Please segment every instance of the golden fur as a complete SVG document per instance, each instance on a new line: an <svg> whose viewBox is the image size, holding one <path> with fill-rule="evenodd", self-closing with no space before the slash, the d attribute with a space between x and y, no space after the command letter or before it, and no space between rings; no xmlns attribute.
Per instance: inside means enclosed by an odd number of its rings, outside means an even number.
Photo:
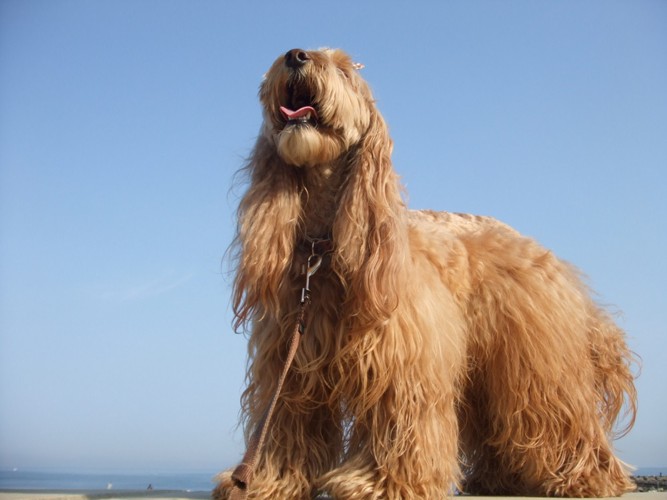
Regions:
<svg viewBox="0 0 667 500"><path fill-rule="evenodd" d="M310 252L309 238L331 237L333 249L312 281L312 299L302 343L285 384L249 494L249 498L302 499L325 491L336 499L441 499L456 487L473 494L576 496L615 496L633 488L625 466L614 454L611 442L616 419L627 412L626 432L633 424L637 398L631 371L632 358L622 332L592 298L575 269L532 240L490 217L407 210L391 160L392 142L372 95L350 58L340 50L325 49L316 51L293 50L275 60L259 90L265 121L246 170L250 183L238 209L237 268L233 298L237 327L250 329L247 387L241 399L246 436L258 425L272 394L284 361L304 279L302 269ZM316 111L316 118L289 120L280 112L280 105L293 110L309 105ZM229 472L221 474L214 498L228 498L231 482Z"/></svg>

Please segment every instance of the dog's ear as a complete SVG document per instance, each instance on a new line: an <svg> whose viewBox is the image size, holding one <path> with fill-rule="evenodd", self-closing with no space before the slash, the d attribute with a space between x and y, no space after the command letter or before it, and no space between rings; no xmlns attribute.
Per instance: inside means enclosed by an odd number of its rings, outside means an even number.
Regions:
<svg viewBox="0 0 667 500"><path fill-rule="evenodd" d="M358 324L350 325L353 330L374 328L381 325L390 315L396 307L402 286L398 281L401 277L407 245L405 222L405 207L401 198L398 180L391 163L392 142L383 119L373 106L370 126L350 160L348 179L340 198L333 231L336 248L335 265L348 291L346 303L347 313Z"/></svg>
<svg viewBox="0 0 667 500"><path fill-rule="evenodd" d="M261 134L246 168L250 176L250 185L239 206L237 234L234 245L237 273L235 278L232 304L235 315L235 329L245 328L251 320L261 318L269 312L275 317L280 317L279 289L290 267L294 250L296 229L301 208L299 194L294 177L287 174L291 171L284 163L266 137Z"/></svg>

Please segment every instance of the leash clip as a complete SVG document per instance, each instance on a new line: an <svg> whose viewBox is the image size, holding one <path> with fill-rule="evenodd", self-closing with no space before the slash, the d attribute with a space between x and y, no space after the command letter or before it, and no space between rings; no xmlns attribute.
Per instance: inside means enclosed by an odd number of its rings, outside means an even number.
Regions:
<svg viewBox="0 0 667 500"><path fill-rule="evenodd" d="M306 281L305 286L302 290L301 297L301 304L305 304L306 301L309 300L310 294L310 278L317 272L321 265L323 259L321 255L315 253L315 246L317 242L313 240L311 250L311 254L308 258L307 262L306 277Z"/></svg>

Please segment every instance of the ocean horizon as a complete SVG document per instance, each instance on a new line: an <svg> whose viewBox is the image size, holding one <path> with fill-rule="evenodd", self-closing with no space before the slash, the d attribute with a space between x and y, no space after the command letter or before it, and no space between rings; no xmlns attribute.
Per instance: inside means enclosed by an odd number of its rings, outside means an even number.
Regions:
<svg viewBox="0 0 667 500"><path fill-rule="evenodd" d="M143 473L125 472L65 472L34 469L27 470L14 469L8 470L0 470L0 490L145 490L149 489L194 492L211 491L215 485L213 478L217 472L211 471L185 472L147 472ZM650 476L667 475L667 467L639 467L632 474L636 476Z"/></svg>
<svg viewBox="0 0 667 500"><path fill-rule="evenodd" d="M215 486L214 477L219 471L173 472L106 472L102 471L88 472L63 471L31 469L5 469L0 471L0 490L148 490L146 489L196 492L212 490Z"/></svg>

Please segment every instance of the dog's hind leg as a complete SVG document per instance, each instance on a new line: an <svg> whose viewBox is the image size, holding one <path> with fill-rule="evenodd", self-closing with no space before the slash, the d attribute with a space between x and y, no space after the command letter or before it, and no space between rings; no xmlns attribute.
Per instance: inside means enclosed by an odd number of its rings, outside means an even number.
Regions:
<svg viewBox="0 0 667 500"><path fill-rule="evenodd" d="M470 302L470 385L466 392L462 441L468 472L465 488L469 493L574 496L615 496L632 489L624 465L613 455L611 429L626 396L634 410L634 389L629 368L630 357L621 332L594 303L574 270L528 239L496 232L469 239L468 247L475 272L475 290Z"/></svg>

